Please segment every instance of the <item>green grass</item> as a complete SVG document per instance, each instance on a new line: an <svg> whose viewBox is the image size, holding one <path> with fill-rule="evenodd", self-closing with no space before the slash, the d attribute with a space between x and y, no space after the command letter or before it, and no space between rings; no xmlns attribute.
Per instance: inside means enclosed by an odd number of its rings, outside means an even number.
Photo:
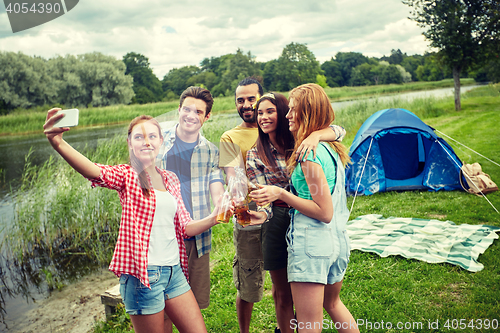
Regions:
<svg viewBox="0 0 500 333"><path fill-rule="evenodd" d="M422 322L422 328L415 327L404 331L411 332L448 331L444 327L446 320L500 319L500 243L497 239L478 260L486 267L480 272L472 273L450 264L430 264L397 256L382 258L374 254L352 251L341 295L344 302L356 319L362 319L373 323L392 322L393 328L379 331L396 332L395 323ZM16 196L17 213L16 222L9 239L23 252L39 245L30 241L35 239L55 253L62 244L73 244L75 239L81 240L78 247L71 250L107 263L117 229L119 209L117 194L104 189L89 189L88 182L57 160L53 160L43 167L27 169L21 193ZM394 106L406 108L420 116L425 122L499 163L500 149L500 101L499 96L500 84L476 89L462 97L462 112L455 112L452 98L442 99L419 99L409 102L394 99L386 102L375 100L359 102L339 112L336 122L345 126L348 131L345 143L350 144L358 128L368 116L381 109ZM392 192L357 198L351 217L376 213L385 216L433 218L461 223L500 226L500 217L484 199L464 192L417 192ZM214 228L211 284L211 306L202 312L209 332L238 332L237 318L234 304L236 291L232 282L232 264L233 250L231 225L219 225ZM255 305L250 332L271 332L275 324L274 308L270 290L270 279L267 275L264 299ZM121 163L126 159L126 148L120 138L87 155L94 161L102 163ZM500 186L500 167L447 140L465 163L479 162L496 183ZM97 323L96 332L121 332L129 326L123 313L109 323ZM204 125L205 136L216 142L222 131L232 126L230 122L210 121ZM500 210L500 192L488 194L489 200ZM428 324L439 320L438 330L429 329ZM101 238L104 231L114 233L112 237ZM97 198L91 198L87 192L94 192ZM349 208L354 198L347 198ZM473 332L469 327L460 332ZM330 320L325 312L324 319ZM336 332L329 329L324 332Z"/></svg>

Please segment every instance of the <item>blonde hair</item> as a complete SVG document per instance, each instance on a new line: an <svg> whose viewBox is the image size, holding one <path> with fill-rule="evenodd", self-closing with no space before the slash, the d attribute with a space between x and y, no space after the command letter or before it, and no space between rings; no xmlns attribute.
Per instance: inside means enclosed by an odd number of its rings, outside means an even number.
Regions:
<svg viewBox="0 0 500 333"><path fill-rule="evenodd" d="M302 142L312 133L325 128L332 124L335 118L334 111L328 97L322 87L316 84L310 83L296 87L289 93L289 100L294 100L295 123L298 128L294 133L295 140L294 151L295 153ZM333 149L338 153L342 163L345 167L351 160L344 145L336 141L334 142L328 142ZM291 175L297 164L294 153L287 161L287 170Z"/></svg>

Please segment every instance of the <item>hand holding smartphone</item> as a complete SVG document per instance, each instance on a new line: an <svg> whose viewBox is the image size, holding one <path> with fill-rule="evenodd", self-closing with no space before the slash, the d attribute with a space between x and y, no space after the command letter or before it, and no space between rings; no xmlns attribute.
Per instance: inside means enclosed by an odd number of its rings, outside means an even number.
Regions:
<svg viewBox="0 0 500 333"><path fill-rule="evenodd" d="M65 110L61 110L56 113L56 115L61 114L65 114L65 116L59 120L54 123L54 127L73 127L78 125L79 111L78 109L69 109Z"/></svg>

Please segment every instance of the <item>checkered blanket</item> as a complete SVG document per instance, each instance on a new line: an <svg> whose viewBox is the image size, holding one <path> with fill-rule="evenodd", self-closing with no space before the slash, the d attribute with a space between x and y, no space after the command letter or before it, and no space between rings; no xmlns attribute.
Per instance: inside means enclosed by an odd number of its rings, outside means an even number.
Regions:
<svg viewBox="0 0 500 333"><path fill-rule="evenodd" d="M373 214L361 216L347 223L347 232L351 241L351 248L363 251L376 253L383 257L391 255L400 255L406 258L418 259L430 263L440 263L445 262L457 265L474 273L481 270L485 267L477 261L478 256L484 252L499 236L495 233L500 231L498 227L483 225L471 225L465 224L457 225L450 221L445 221L409 218L384 218L380 215Z"/></svg>

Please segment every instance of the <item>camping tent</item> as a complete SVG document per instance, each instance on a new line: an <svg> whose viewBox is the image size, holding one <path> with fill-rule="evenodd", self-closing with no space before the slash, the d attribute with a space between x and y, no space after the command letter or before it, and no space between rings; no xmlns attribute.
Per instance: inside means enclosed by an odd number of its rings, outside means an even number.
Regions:
<svg viewBox="0 0 500 333"><path fill-rule="evenodd" d="M459 181L461 162L452 149L442 138L437 137L432 128L424 123L414 114L408 110L391 108L379 111L374 114L365 121L357 133L349 152L352 162L346 170L346 191L348 195L354 195L359 184L358 195L370 195L377 192L400 190L455 190L462 189Z"/></svg>

